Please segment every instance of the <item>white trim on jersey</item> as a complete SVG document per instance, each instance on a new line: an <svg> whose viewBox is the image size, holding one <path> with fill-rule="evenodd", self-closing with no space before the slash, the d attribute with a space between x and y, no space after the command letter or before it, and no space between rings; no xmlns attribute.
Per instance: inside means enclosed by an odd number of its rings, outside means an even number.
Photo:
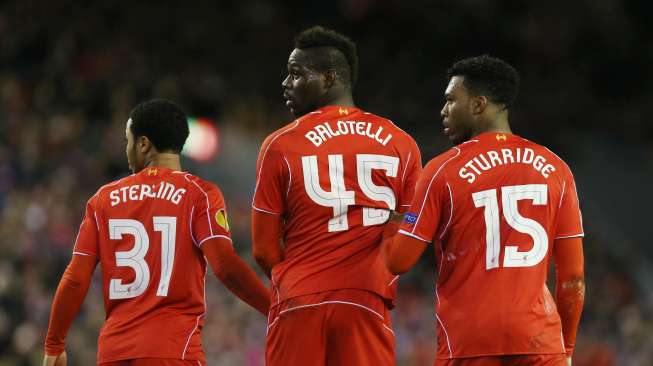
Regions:
<svg viewBox="0 0 653 366"><path fill-rule="evenodd" d="M431 243L431 241L420 237L418 235L408 232L404 230L400 229L399 231L398 229L398 233L414 238L427 243Z"/></svg>
<svg viewBox="0 0 653 366"><path fill-rule="evenodd" d="M388 283L388 286L390 286L399 279L399 277L401 276L397 275Z"/></svg>
<svg viewBox="0 0 653 366"><path fill-rule="evenodd" d="M191 212L189 218L189 232L192 240L196 247L197 245L198 247L198 243L194 236L193 231L193 224L192 226L194 210L194 204L191 209Z"/></svg>
<svg viewBox="0 0 653 366"><path fill-rule="evenodd" d="M208 195L206 191L205 191L193 180L188 179L189 174L188 174L183 177L187 180L192 183L205 195L206 203L206 208L207 220L209 224L210 232L211 235L215 235L213 233L212 226L209 213L209 209L210 205Z"/></svg>
<svg viewBox="0 0 653 366"><path fill-rule="evenodd" d="M202 315L198 315L196 320L196 324L195 326L190 333L185 344L181 357L182 360L185 360L185 356L190 340L195 332L196 329L198 328L200 319L205 314L200 314Z"/></svg>
<svg viewBox="0 0 653 366"><path fill-rule="evenodd" d="M564 236L555 237L554 240L561 239L571 238L580 237L584 237L584 233L581 233L579 234Z"/></svg>
<svg viewBox="0 0 653 366"><path fill-rule="evenodd" d="M288 168L289 177L288 188L286 194L286 198L288 197L292 182L292 175L290 165L288 161L284 155L283 157L284 161L285 161Z"/></svg>
<svg viewBox="0 0 653 366"><path fill-rule="evenodd" d="M412 153L410 150L409 153L408 157L406 161L406 164L403 171L401 180L403 184L405 181L405 177L407 170L407 169L409 165Z"/></svg>
<svg viewBox="0 0 653 366"><path fill-rule="evenodd" d="M442 170L447 164L449 162L453 159L457 157L461 154L461 150L459 148L455 147L453 148L457 150L457 155L451 157L441 165L431 179L428 186L426 191L424 197L416 222L411 233L414 233L418 225L421 218L421 214L425 206L425 204L429 194L431 186L434 180Z"/></svg>
<svg viewBox="0 0 653 366"><path fill-rule="evenodd" d="M81 252L75 251L73 251L73 255L91 256L95 256L93 255Z"/></svg>
<svg viewBox="0 0 653 366"><path fill-rule="evenodd" d="M281 315L289 312L298 310L310 307L314 307L329 304L342 304L354 306L361 308L368 311L372 313L378 317L383 321L386 319L383 316L377 312L363 305L356 303L344 301L333 300L331 301L326 301L318 303L312 304L308 304L289 308L279 312L279 314L268 326L268 330L280 319ZM383 323L384 327L390 331L394 336L394 332Z"/></svg>
<svg viewBox="0 0 653 366"><path fill-rule="evenodd" d="M265 149L265 150L261 159L261 163L259 169L257 173L257 179L255 187L255 189L253 197L256 197L256 193L260 182L261 176L261 174L267 153L270 147L274 142L278 138L286 133L291 130L295 128L299 125L301 118L296 120L294 125L276 135L268 144Z"/></svg>
<svg viewBox="0 0 653 366"><path fill-rule="evenodd" d="M563 200L566 188L566 181L563 181L563 186L560 198L559 207L557 208L561 208L561 207Z"/></svg>
<svg viewBox="0 0 653 366"><path fill-rule="evenodd" d="M270 214L276 215L280 215L280 213L273 212L262 209L257 207L252 204L252 208L258 211Z"/></svg>
<svg viewBox="0 0 653 366"><path fill-rule="evenodd" d="M443 330L444 331L450 358L452 358L452 354L453 354L447 330L438 314L437 315L437 310L436 312L436 318L437 322L439 322ZM439 297L437 289L437 284L435 290L436 298L439 304L440 302Z"/></svg>
<svg viewBox="0 0 653 366"><path fill-rule="evenodd" d="M232 239L229 237L225 235L214 235L207 237L199 242L197 246L201 248L202 244L206 241L210 239L217 238L222 238L226 239L231 242L232 242Z"/></svg>
<svg viewBox="0 0 653 366"><path fill-rule="evenodd" d="M96 225L98 232L98 236L100 232L99 223L97 217L96 211L94 209L94 217Z"/></svg>
<svg viewBox="0 0 653 366"><path fill-rule="evenodd" d="M453 213L453 200L452 191L448 182L446 182L446 186L447 186L449 192L450 202L450 214L449 219L446 225L439 238L441 241L442 239L446 233L452 221Z"/></svg>

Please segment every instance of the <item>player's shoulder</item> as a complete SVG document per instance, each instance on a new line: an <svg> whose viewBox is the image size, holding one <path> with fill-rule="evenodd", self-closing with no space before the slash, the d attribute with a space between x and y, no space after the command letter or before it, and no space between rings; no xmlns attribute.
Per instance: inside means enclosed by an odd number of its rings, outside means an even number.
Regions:
<svg viewBox="0 0 653 366"><path fill-rule="evenodd" d="M542 155L546 158L548 162L561 167L566 171L564 172L571 174L571 169L565 160L558 155L554 151L543 145L522 137L520 135L519 139L520 138L524 145L524 147L532 149L537 155Z"/></svg>
<svg viewBox="0 0 653 366"><path fill-rule="evenodd" d="M135 178L136 174L131 174L131 175L121 178L112 181L101 186L89 199L89 203L96 203L106 197L107 193L117 189L120 189L121 187L130 185Z"/></svg>
<svg viewBox="0 0 653 366"><path fill-rule="evenodd" d="M271 133L266 137L261 146L261 151L266 151L271 148L275 148L279 146L286 138L293 136L293 132L296 132L298 127L302 121L306 120L308 115L305 115L291 122L276 130Z"/></svg>
<svg viewBox="0 0 653 366"><path fill-rule="evenodd" d="M375 122L384 125L390 131L399 139L404 140L411 144L416 146L416 142L411 135L402 129L392 120L386 117L381 116L367 111L361 110L362 115L372 122Z"/></svg>
<svg viewBox="0 0 653 366"><path fill-rule="evenodd" d="M190 191L196 194L201 197L205 195L217 195L222 197L222 193L218 185L210 181L204 179L196 175L186 172L178 172L182 178L186 181Z"/></svg>
<svg viewBox="0 0 653 366"><path fill-rule="evenodd" d="M429 161L425 166L423 170L423 174L432 176L438 174L442 171L451 166L451 162L458 158L461 154L464 148L465 148L465 144L461 144L450 149L438 155Z"/></svg>

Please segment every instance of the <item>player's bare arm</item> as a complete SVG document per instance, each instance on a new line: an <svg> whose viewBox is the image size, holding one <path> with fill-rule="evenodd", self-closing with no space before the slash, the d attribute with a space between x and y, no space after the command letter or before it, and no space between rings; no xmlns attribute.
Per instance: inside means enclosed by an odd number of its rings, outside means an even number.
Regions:
<svg viewBox="0 0 653 366"><path fill-rule="evenodd" d="M283 252L281 247L280 238L282 223L281 215L269 214L254 209L252 212L252 227L253 255L258 265L270 279L272 268L283 260Z"/></svg>
<svg viewBox="0 0 653 366"><path fill-rule="evenodd" d="M214 238L206 241L201 248L203 253L209 262L214 273L223 284L233 293L242 300L257 310L262 314L267 316L268 311L270 304L269 292L250 267L236 254L230 241L223 238Z"/></svg>
<svg viewBox="0 0 653 366"><path fill-rule="evenodd" d="M53 365L60 366L66 364L65 343L66 335L84 300L88 291L93 273L97 264L97 260L95 256L74 255L71 260L61 279L53 301L49 325L45 343L45 354L43 365Z"/></svg>
<svg viewBox="0 0 653 366"><path fill-rule="evenodd" d="M570 363L573 350L584 301L585 290L582 239L580 238L555 239L554 248L554 256L556 276L556 302L561 320L565 349L569 361Z"/></svg>

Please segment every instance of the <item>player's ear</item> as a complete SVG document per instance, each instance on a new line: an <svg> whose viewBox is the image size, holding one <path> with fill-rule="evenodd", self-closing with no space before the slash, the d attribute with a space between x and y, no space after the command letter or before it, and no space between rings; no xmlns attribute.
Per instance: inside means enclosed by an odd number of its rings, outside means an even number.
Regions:
<svg viewBox="0 0 653 366"><path fill-rule="evenodd" d="M328 90L329 89L334 85L336 81L337 75L335 70L328 70L323 74L324 80L324 89Z"/></svg>
<svg viewBox="0 0 653 366"><path fill-rule="evenodd" d="M146 154L151 151L154 147L151 141L148 137L144 136L139 136L138 139L137 145L141 152L141 153Z"/></svg>
<svg viewBox="0 0 653 366"><path fill-rule="evenodd" d="M480 95L481 96L476 96L471 98L471 105L472 113L475 114L480 114L484 112L488 105L488 100L486 96Z"/></svg>

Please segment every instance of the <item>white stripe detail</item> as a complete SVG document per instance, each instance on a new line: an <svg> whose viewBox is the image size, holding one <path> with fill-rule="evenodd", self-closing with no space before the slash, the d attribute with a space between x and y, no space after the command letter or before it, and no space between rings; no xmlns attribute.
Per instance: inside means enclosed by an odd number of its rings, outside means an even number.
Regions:
<svg viewBox="0 0 653 366"><path fill-rule="evenodd" d="M98 236L100 232L99 223L97 217L96 211L94 209L94 216L96 225L98 232Z"/></svg>
<svg viewBox="0 0 653 366"><path fill-rule="evenodd" d="M382 315L371 309L363 305L351 302L339 301L325 301L320 303L303 305L287 309L279 312L279 316L286 313L304 308L319 306L327 304L343 304L355 306L362 308L371 312L381 319L383 320L384 318Z"/></svg>
<svg viewBox="0 0 653 366"><path fill-rule="evenodd" d="M274 321L267 326L267 330L266 333L269 332L270 328L276 324L279 319L279 316L278 316L273 320Z"/></svg>
<svg viewBox="0 0 653 366"><path fill-rule="evenodd" d="M191 211L191 213L189 217L189 232L192 240L196 247L198 244L194 236L193 231L192 223L194 210L194 206L192 206Z"/></svg>
<svg viewBox="0 0 653 366"><path fill-rule="evenodd" d="M195 332L199 325L199 321L200 319L204 314L197 316L195 327L192 330L188 337L183 351L181 357L182 360L185 360L185 356L190 340Z"/></svg>
<svg viewBox="0 0 653 366"><path fill-rule="evenodd" d="M443 330L445 334L447 345L449 352L449 357L452 358L452 349L450 343L449 337L445 327L442 321L438 315L436 310L436 318ZM439 297L437 290L437 284L436 287L435 292L438 303L440 302Z"/></svg>
<svg viewBox="0 0 653 366"><path fill-rule="evenodd" d="M446 165L448 162L457 157L460 155L461 151L459 148L455 147L453 148L457 150L457 155L453 156L443 163L438 169L431 179L427 188L418 216L417 221L415 224L411 233L414 233L418 225L419 221L421 218L421 214L425 206L425 204L429 194L431 186L434 180Z"/></svg>
<svg viewBox="0 0 653 366"><path fill-rule="evenodd" d="M204 242L210 239L217 238L222 238L226 239L231 242L232 242L232 239L229 237L225 235L212 235L214 236L210 236L200 241L197 245L199 247L201 247Z"/></svg>
<svg viewBox="0 0 653 366"><path fill-rule="evenodd" d="M408 232L404 230L400 229L399 231L398 229L398 233L414 238L427 243L431 243L431 241L424 239L420 237L415 234Z"/></svg>
<svg viewBox="0 0 653 366"><path fill-rule="evenodd" d="M76 251L73 251L73 255L91 256L94 256L90 254L89 254Z"/></svg>
<svg viewBox="0 0 653 366"><path fill-rule="evenodd" d="M581 234L578 234L566 236L555 237L554 240L560 239L571 238L580 237L584 237L584 233L579 233Z"/></svg>
<svg viewBox="0 0 653 366"><path fill-rule="evenodd" d="M405 176L407 169L408 168L411 157L412 152L409 152L409 153L404 170L402 176L402 182L405 182Z"/></svg>
<svg viewBox="0 0 653 366"><path fill-rule="evenodd" d="M405 207L409 207L412 205L410 204L403 204L400 206Z"/></svg>
<svg viewBox="0 0 653 366"><path fill-rule="evenodd" d="M276 215L280 215L280 213L273 212L262 209L261 209L257 207L252 204L252 208L258 211L264 212L270 214Z"/></svg>
<svg viewBox="0 0 653 366"><path fill-rule="evenodd" d="M211 222L209 212L209 207L210 205L208 195L206 191L205 191L193 180L188 179L189 174L188 174L183 177L187 180L192 183L205 195L206 202L206 206L207 222L208 220L211 235L213 235L212 225Z"/></svg>
<svg viewBox="0 0 653 366"><path fill-rule="evenodd" d="M390 331L394 338L395 334L394 331L390 328L384 323L382 323L382 325L386 330Z"/></svg>
<svg viewBox="0 0 653 366"><path fill-rule="evenodd" d="M397 275L392 279L393 280L389 282L388 286L390 286L399 279L399 277L401 276Z"/></svg>
<svg viewBox="0 0 653 366"><path fill-rule="evenodd" d="M560 198L559 207L560 209L563 201L563 200L565 192L566 186L566 181L563 181L563 187L562 192Z"/></svg>
<svg viewBox="0 0 653 366"><path fill-rule="evenodd" d="M261 176L261 171L262 171L266 156L269 149L276 139L283 135L287 132L295 128L299 125L300 121L300 119L295 120L295 125L281 132L274 137L267 145L261 159L261 162L259 170L257 173L257 179L255 187L254 196L253 195L254 199L256 197L256 193L260 182Z"/></svg>
<svg viewBox="0 0 653 366"><path fill-rule="evenodd" d="M441 241L442 239L446 233L452 221L453 213L453 200L452 191L447 181L446 185L449 191L450 201L450 216L448 221L446 225L439 238Z"/></svg>
<svg viewBox="0 0 653 366"><path fill-rule="evenodd" d="M285 156L283 158L288 168L289 177L288 188L286 194L286 198L287 198L291 187L292 181L292 175L290 165L288 161Z"/></svg>

